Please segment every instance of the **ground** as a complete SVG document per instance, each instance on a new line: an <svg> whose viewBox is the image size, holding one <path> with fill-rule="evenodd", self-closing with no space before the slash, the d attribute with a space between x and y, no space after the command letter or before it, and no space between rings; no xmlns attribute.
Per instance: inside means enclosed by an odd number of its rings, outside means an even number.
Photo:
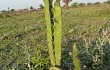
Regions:
<svg viewBox="0 0 110 70"><path fill-rule="evenodd" d="M30 68L33 70L36 68L38 70L46 69L46 68L50 67L50 63L49 59L47 46L46 31L46 26L44 12L43 10L36 10L38 11L23 13L15 13L1 14L0 12L0 69L3 70L9 70L15 68L21 70L26 70ZM71 51L71 47L76 40L77 44L77 45L80 53L79 58L81 61L81 65L82 69L93 68L98 65L98 61L97 59L99 59L99 64L99 65L104 64L106 68L106 70L108 69L110 65L110 40L110 26L109 28L110 22L110 5L103 4L101 5L91 6L75 7L77 8L72 7L69 9L68 10L64 9L62 11L63 22L63 26L62 31L63 31L62 44L62 62L63 64L72 62L71 56L69 54ZM98 55L96 52L98 47ZM103 59L100 59L98 58L100 58L103 57ZM102 62L100 62L100 60L102 60ZM107 59L107 61L104 60ZM104 47L106 48L101 48ZM93 52L95 53L90 53ZM108 57L109 57L109 58L105 58ZM2 16L3 14L3 18ZM92 45L92 49L91 47ZM108 60L108 64L107 62Z"/></svg>

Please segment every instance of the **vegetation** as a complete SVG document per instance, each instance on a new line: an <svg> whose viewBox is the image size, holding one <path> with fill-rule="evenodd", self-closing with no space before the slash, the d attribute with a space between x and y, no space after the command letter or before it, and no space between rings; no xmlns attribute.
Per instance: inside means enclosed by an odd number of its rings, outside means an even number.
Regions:
<svg viewBox="0 0 110 70"><path fill-rule="evenodd" d="M9 11L13 12L16 10L12 9Z"/></svg>
<svg viewBox="0 0 110 70"><path fill-rule="evenodd" d="M86 3L79 3L79 7L80 5L81 7L86 5L84 4Z"/></svg>
<svg viewBox="0 0 110 70"><path fill-rule="evenodd" d="M34 9L34 7L32 6L30 6L30 10L33 11Z"/></svg>
<svg viewBox="0 0 110 70"><path fill-rule="evenodd" d="M91 6L75 7L75 8L71 6L68 10L64 9L62 9L63 26L62 27L62 37L63 35L62 42L61 61L61 66L62 70L66 70L71 68L70 67L81 68L81 70L109 70L110 68L110 5L106 3L101 3L103 4ZM39 10L37 11L32 11L28 13L20 13L18 14L17 12L9 13L0 13L0 69L3 70L29 70L44 70L48 69L52 66L51 63L49 56L48 49L47 32L46 28L47 28L43 10ZM74 57L75 55L73 54L71 55L70 53L74 53L73 49L74 51L75 45L78 52L78 55L76 55L78 61L81 63L75 63ZM68 64L70 64L73 66L68 66ZM74 43L74 47L73 48L73 43ZM75 44L74 42L76 42L76 44ZM75 66L78 65L78 67ZM10 16L5 16L8 15Z"/></svg>
<svg viewBox="0 0 110 70"><path fill-rule="evenodd" d="M110 0L109 0L103 3L110 4Z"/></svg>
<svg viewBox="0 0 110 70"><path fill-rule="evenodd" d="M54 5L54 12L53 10L54 16L54 49L55 53L56 65L60 66L61 64L61 46L62 40L61 42L62 38L62 13L61 15L62 11L60 4L60 0L57 1L57 0L56 1Z"/></svg>
<svg viewBox="0 0 110 70"><path fill-rule="evenodd" d="M73 7L78 7L78 3L76 2L71 5Z"/></svg>
<svg viewBox="0 0 110 70"><path fill-rule="evenodd" d="M61 47L62 33L62 17L61 13L60 0L56 0L54 5L54 9L52 5L53 1L54 0L46 1L48 0L44 0L45 4L45 15L47 27L47 33L48 45L50 58L52 66L56 66L54 65L59 66L61 65Z"/></svg>
<svg viewBox="0 0 110 70"><path fill-rule="evenodd" d="M44 9L44 7L41 3L39 7L41 8L39 9Z"/></svg>
<svg viewBox="0 0 110 70"><path fill-rule="evenodd" d="M67 8L69 8L69 2L73 1L71 0L62 0L63 2L64 3L65 3L64 7Z"/></svg>
<svg viewBox="0 0 110 70"><path fill-rule="evenodd" d="M78 53L79 53L77 48L76 43L74 43L73 48L74 48L73 51L73 62L76 70L81 70L80 66L80 62L78 57Z"/></svg>
<svg viewBox="0 0 110 70"><path fill-rule="evenodd" d="M45 16L47 29L47 36L48 46L50 59L52 66L55 66L56 65L54 52L54 48L53 45L54 47L53 40L54 42L52 35L53 37L53 29L52 31L54 22L52 21L53 15L52 8L53 10L52 3L54 1L50 0L44 0L45 6Z"/></svg>

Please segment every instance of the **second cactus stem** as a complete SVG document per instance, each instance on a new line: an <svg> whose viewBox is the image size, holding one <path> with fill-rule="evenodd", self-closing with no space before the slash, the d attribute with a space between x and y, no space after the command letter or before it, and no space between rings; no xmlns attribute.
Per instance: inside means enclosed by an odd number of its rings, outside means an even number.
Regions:
<svg viewBox="0 0 110 70"><path fill-rule="evenodd" d="M61 46L62 32L62 17L61 13L60 0L56 0L55 4L54 5L54 11L53 9L54 15L54 48L56 61L56 65L60 66L61 64L60 60L61 62Z"/></svg>

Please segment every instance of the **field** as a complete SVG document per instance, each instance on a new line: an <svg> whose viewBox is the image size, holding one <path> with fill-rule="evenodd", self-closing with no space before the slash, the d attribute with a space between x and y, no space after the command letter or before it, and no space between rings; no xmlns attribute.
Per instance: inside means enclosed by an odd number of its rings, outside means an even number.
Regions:
<svg viewBox="0 0 110 70"><path fill-rule="evenodd" d="M62 47L62 66L63 66L67 63L72 63L72 61L70 53L72 51L71 48L75 40L77 42L77 46L79 50L79 57L81 64L81 66L82 70L109 70L110 68L110 5L103 4L101 5L85 6L76 8L72 7L69 9L68 10L64 9L62 10L63 24L63 28ZM0 13L0 70L13 70L11 69L18 70L40 70L47 69L51 66L50 63L49 58L47 45L46 30L46 26L44 12L43 10L37 10L37 11L25 13L12 13L4 14ZM4 17L1 17L1 15L4 15Z"/></svg>

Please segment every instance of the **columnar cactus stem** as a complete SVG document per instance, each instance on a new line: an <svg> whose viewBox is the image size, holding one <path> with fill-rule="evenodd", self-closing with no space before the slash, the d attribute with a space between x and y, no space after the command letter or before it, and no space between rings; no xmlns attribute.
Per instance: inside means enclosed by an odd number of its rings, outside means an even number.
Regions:
<svg viewBox="0 0 110 70"><path fill-rule="evenodd" d="M51 22L52 15L51 17L52 13L51 12L52 6L51 8L52 4L52 0L44 0L45 6L45 16L47 29L47 34L48 46L50 59L52 66L55 66L55 60L53 47L52 40L52 28L51 30L52 26L52 22L51 24L52 20Z"/></svg>
<svg viewBox="0 0 110 70"><path fill-rule="evenodd" d="M54 48L56 61L56 65L60 66L61 64L61 46L62 32L62 15L61 14L62 10L61 12L60 0L56 0L55 5L54 3L54 8L53 13L54 11Z"/></svg>
<svg viewBox="0 0 110 70"><path fill-rule="evenodd" d="M48 42L49 54L52 66L56 66L54 65L60 66L61 64L61 44L62 30L62 17L61 13L60 0L56 0L55 4L54 5L54 9L52 6L53 0L44 0L45 6L45 16L47 28L47 38Z"/></svg>
<svg viewBox="0 0 110 70"><path fill-rule="evenodd" d="M78 58L78 49L77 48L76 43L75 41L73 48L73 61L75 68L75 70L81 70L80 66L80 62Z"/></svg>

